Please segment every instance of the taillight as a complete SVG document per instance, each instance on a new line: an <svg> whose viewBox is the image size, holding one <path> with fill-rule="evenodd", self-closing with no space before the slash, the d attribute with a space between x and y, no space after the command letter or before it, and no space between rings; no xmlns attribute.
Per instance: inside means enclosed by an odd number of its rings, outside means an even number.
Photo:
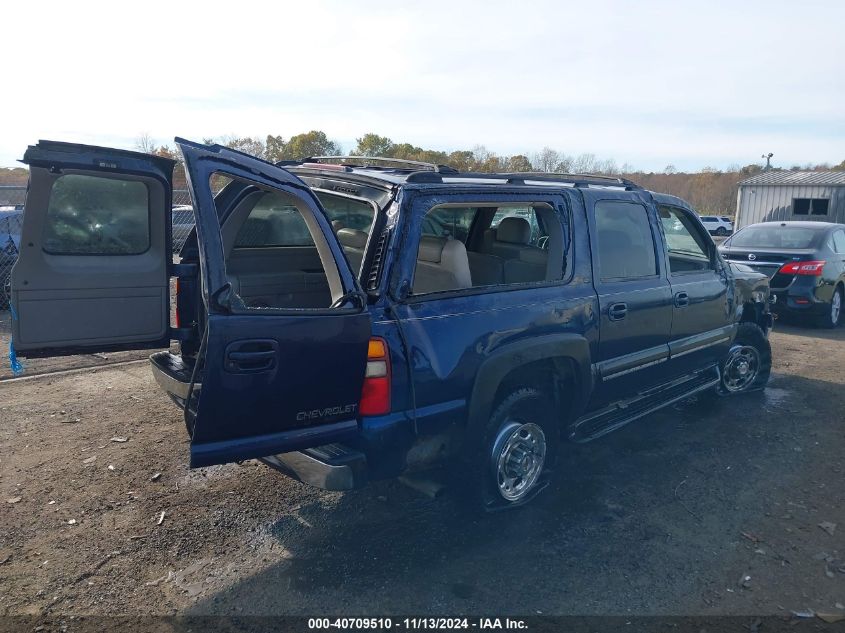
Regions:
<svg viewBox="0 0 845 633"><path fill-rule="evenodd" d="M783 265L778 272L781 274L792 275L821 276L826 261L820 260L816 261L811 261L791 262Z"/></svg>
<svg viewBox="0 0 845 633"><path fill-rule="evenodd" d="M359 414L364 415L384 415L390 411L390 392L391 388L389 352L386 342L380 338L374 337L369 340L365 375L359 407Z"/></svg>

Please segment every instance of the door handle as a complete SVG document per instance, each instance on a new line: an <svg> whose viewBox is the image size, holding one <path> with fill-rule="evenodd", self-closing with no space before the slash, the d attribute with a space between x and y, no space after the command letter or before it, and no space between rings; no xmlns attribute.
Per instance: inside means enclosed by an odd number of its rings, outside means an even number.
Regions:
<svg viewBox="0 0 845 633"><path fill-rule="evenodd" d="M688 306L690 302L688 293L682 291L674 294L674 305L677 307L684 307Z"/></svg>
<svg viewBox="0 0 845 633"><path fill-rule="evenodd" d="M623 302L619 303L611 304L608 309L608 316L611 321L616 321L621 320L625 318L627 314L627 304Z"/></svg>
<svg viewBox="0 0 845 633"><path fill-rule="evenodd" d="M257 339L237 341L229 344L226 349L224 359L225 369L230 372L241 373L254 373L272 370L276 367L278 352L278 342L272 339Z"/></svg>

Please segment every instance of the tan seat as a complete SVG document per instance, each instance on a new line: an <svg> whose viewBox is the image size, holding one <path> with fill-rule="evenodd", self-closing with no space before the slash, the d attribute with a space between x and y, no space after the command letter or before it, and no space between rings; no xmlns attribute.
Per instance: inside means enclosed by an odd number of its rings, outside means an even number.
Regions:
<svg viewBox="0 0 845 633"><path fill-rule="evenodd" d="M531 225L525 218L511 216L503 219L495 230L491 229L485 232L483 247L485 253L501 258L503 262L502 284L523 283L542 281L547 278L548 256L548 251L536 247L531 245Z"/></svg>
<svg viewBox="0 0 845 633"><path fill-rule="evenodd" d="M485 235L484 252L506 259L517 259L521 250L525 248L531 242L531 224L523 217L512 217L503 218L496 229Z"/></svg>
<svg viewBox="0 0 845 633"><path fill-rule="evenodd" d="M504 266L504 283L525 283L543 281L547 279L548 257L548 252L537 248L531 247L521 251L519 259L510 259L505 261Z"/></svg>
<svg viewBox="0 0 845 633"><path fill-rule="evenodd" d="M420 241L414 280L413 293L418 294L462 289L473 286L466 248L462 242L451 238L428 236L423 236Z"/></svg>
<svg viewBox="0 0 845 633"><path fill-rule="evenodd" d="M471 251L467 251L468 261L470 269L472 281L474 286L498 285L504 283L504 268L505 260L497 256Z"/></svg>

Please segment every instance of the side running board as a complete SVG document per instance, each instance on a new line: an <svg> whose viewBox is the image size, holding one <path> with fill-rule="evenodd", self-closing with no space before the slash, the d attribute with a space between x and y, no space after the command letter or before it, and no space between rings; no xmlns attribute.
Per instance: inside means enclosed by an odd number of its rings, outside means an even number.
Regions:
<svg viewBox="0 0 845 633"><path fill-rule="evenodd" d="M718 367L714 365L712 368L691 374L643 393L626 401L616 403L604 409L586 414L577 420L572 428L569 439L578 443L585 443L601 437L633 421L674 403L719 384L720 378Z"/></svg>

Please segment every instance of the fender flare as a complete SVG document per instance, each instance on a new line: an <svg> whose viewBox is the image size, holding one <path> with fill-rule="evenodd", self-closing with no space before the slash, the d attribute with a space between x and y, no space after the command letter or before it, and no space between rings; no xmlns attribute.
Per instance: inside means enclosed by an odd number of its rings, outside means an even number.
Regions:
<svg viewBox="0 0 845 633"><path fill-rule="evenodd" d="M509 343L497 349L484 360L476 375L469 403L468 420L466 432L466 440L476 436L484 427L492 412L496 392L507 374L520 366L540 360L547 360L571 364L575 372L577 391L573 409L577 416L586 405L593 388L593 376L589 342L583 336L572 333L561 333L541 336Z"/></svg>

